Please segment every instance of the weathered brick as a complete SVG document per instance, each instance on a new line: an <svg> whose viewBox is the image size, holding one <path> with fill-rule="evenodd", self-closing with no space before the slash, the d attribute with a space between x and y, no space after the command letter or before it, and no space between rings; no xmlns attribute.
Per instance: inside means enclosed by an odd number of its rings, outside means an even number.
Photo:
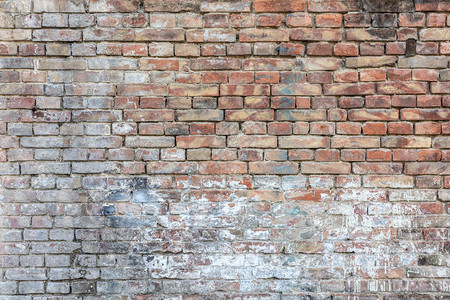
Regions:
<svg viewBox="0 0 450 300"><path fill-rule="evenodd" d="M350 173L351 169L351 165L350 163L340 162L302 162L301 165L301 172L305 174L346 174Z"/></svg>
<svg viewBox="0 0 450 300"><path fill-rule="evenodd" d="M347 83L340 83L336 84L324 84L323 88L324 90L324 94L327 95L367 95L374 94L375 92L375 85L372 83L359 83L355 84Z"/></svg>
<svg viewBox="0 0 450 300"><path fill-rule="evenodd" d="M300 85L273 85L272 88L272 94L275 95L299 95L303 96L316 95L320 95L321 93L321 89L320 85L308 84L302 84L304 85L298 84Z"/></svg>
<svg viewBox="0 0 450 300"><path fill-rule="evenodd" d="M250 148L275 148L277 145L277 139L276 137L266 136L233 136L228 138L227 144L229 147Z"/></svg>
<svg viewBox="0 0 450 300"><path fill-rule="evenodd" d="M343 136L337 136L332 138L331 143L331 147L334 148L375 148L380 146L380 139L376 137L355 137L349 136L351 137Z"/></svg>
<svg viewBox="0 0 450 300"><path fill-rule="evenodd" d="M382 140L382 147L391 148L429 148L431 145L431 138L425 137L384 137L380 140Z"/></svg>
<svg viewBox="0 0 450 300"><path fill-rule="evenodd" d="M401 68L437 68L437 69L441 68L445 68L448 62L448 58L444 56L416 56L412 57L400 57L398 60L398 67Z"/></svg>
<svg viewBox="0 0 450 300"><path fill-rule="evenodd" d="M281 29L244 29L240 31L239 38L240 42L263 42L272 41L276 42L289 41L289 31Z"/></svg>
<svg viewBox="0 0 450 300"><path fill-rule="evenodd" d="M148 121L152 122L159 121L173 121L174 119L174 111L172 110L128 110L124 111L124 120L127 121L132 121L136 122L141 121Z"/></svg>
<svg viewBox="0 0 450 300"><path fill-rule="evenodd" d="M117 29L99 28L95 29L87 28L83 30L83 40L86 41L133 41L135 38L135 34L134 30L130 29ZM139 37L143 38L142 35Z"/></svg>
<svg viewBox="0 0 450 300"><path fill-rule="evenodd" d="M182 148L207 148L205 147L212 148L225 148L226 142L226 141L225 137L207 136L178 136L180 137L176 137L176 143L177 147Z"/></svg>
<svg viewBox="0 0 450 300"><path fill-rule="evenodd" d="M450 50L447 35L449 5L444 1L303 0L299 1L93 0L4 0L0 2L0 123L0 194L2 218L0 224L0 267L4 269L0 291L4 298L115 298L125 294L138 299L210 297L257 299L284 297L395 299L405 297L425 299L446 298L445 255L448 251L448 224L450 176L448 68ZM395 254L388 259L378 257L380 252Z"/></svg>
<svg viewBox="0 0 450 300"><path fill-rule="evenodd" d="M286 17L286 25L290 27L307 27L311 25L312 23L312 19L310 15L305 13L291 13L293 14L288 14Z"/></svg>
<svg viewBox="0 0 450 300"><path fill-rule="evenodd" d="M280 137L278 138L279 142L279 147L282 148L328 148L329 144L329 138L323 137L310 137L294 136L291 136L287 137Z"/></svg>
<svg viewBox="0 0 450 300"><path fill-rule="evenodd" d="M354 163L353 166L353 172L356 174L400 174L402 171L402 164L400 163L376 163L363 162L359 163Z"/></svg>
<svg viewBox="0 0 450 300"><path fill-rule="evenodd" d="M58 29L39 29L33 31L33 40L36 41L53 41L70 42L81 41L81 32L76 30Z"/></svg>
<svg viewBox="0 0 450 300"><path fill-rule="evenodd" d="M345 34L347 41L392 41L396 39L396 31L392 29L350 29L345 32Z"/></svg>
<svg viewBox="0 0 450 300"><path fill-rule="evenodd" d="M376 2L369 0L363 0L362 3L363 3L363 7L366 11L371 12L407 12L413 9L414 7L414 2L410 0L406 0L400 3L399 1L395 1L395 2L383 0L378 2Z"/></svg>
<svg viewBox="0 0 450 300"><path fill-rule="evenodd" d="M393 66L397 60L397 58L396 57L388 56L385 56L381 57L361 57L353 58L355 57L347 58L346 61L346 67L351 68L363 68L372 67L389 66Z"/></svg>
<svg viewBox="0 0 450 300"><path fill-rule="evenodd" d="M153 41L157 42L168 41L184 41L184 33L182 29L169 29L163 28L165 29L136 29L135 33L136 37L135 36L136 41Z"/></svg>
<svg viewBox="0 0 450 300"><path fill-rule="evenodd" d="M64 12L68 12L73 13L78 12L80 13L85 11L85 4L81 1L66 1L50 0L45 2L34 0L33 3L33 11L39 13L46 12L53 12L57 13Z"/></svg>
<svg viewBox="0 0 450 300"><path fill-rule="evenodd" d="M298 164L290 162L250 162L249 165L249 173L252 174L281 174L285 175L290 174L297 174L299 169Z"/></svg>
<svg viewBox="0 0 450 300"><path fill-rule="evenodd" d="M277 111L277 120L282 121L322 121L326 120L326 111L324 110L281 110Z"/></svg>
<svg viewBox="0 0 450 300"><path fill-rule="evenodd" d="M125 146L133 148L138 147L148 148L173 147L175 146L175 138L173 137L160 137L146 136L142 136L140 137L126 137L125 142Z"/></svg>
<svg viewBox="0 0 450 300"><path fill-rule="evenodd" d="M204 163L199 163L198 169L200 174L246 174L247 172L247 164L242 162L233 162L229 163L227 162L202 162Z"/></svg>
<svg viewBox="0 0 450 300"><path fill-rule="evenodd" d="M113 0L89 0L89 12L101 13L122 12L134 12L138 11L139 7L139 1L135 0L123 0L119 1Z"/></svg>
<svg viewBox="0 0 450 300"><path fill-rule="evenodd" d="M284 0L280 1L268 0L256 0L254 3L254 10L257 12L281 12L300 11L304 11L305 9L305 1L301 0L289 1Z"/></svg>
<svg viewBox="0 0 450 300"><path fill-rule="evenodd" d="M355 110L350 110L348 116L350 121L381 121L394 120L398 120L398 111L396 110L379 110L357 109L353 109Z"/></svg>
<svg viewBox="0 0 450 300"><path fill-rule="evenodd" d="M429 120L447 120L449 116L450 112L450 111L443 109L423 109L419 110L415 109L405 109L401 111L401 119L404 120L424 120L422 121Z"/></svg>
<svg viewBox="0 0 450 300"><path fill-rule="evenodd" d="M310 11L317 12L339 12L358 11L360 6L360 1L358 0L335 1L327 0L323 1L317 0L308 0L308 8Z"/></svg>
<svg viewBox="0 0 450 300"><path fill-rule="evenodd" d="M340 41L342 38L342 32L338 30L334 29L293 29L291 32L291 39L294 40L318 41Z"/></svg>
<svg viewBox="0 0 450 300"><path fill-rule="evenodd" d="M146 0L142 3L144 3L144 8L146 12L153 12L155 11L172 12L193 11L198 9L198 5L199 6L197 2L193 0L183 1L185 2L180 2L176 0L170 0L163 3L159 1L153 0Z"/></svg>
<svg viewBox="0 0 450 300"><path fill-rule="evenodd" d="M236 42L236 31L233 29L220 29L202 29L188 30L186 34L186 41L189 42ZM207 48L206 44L204 47Z"/></svg>

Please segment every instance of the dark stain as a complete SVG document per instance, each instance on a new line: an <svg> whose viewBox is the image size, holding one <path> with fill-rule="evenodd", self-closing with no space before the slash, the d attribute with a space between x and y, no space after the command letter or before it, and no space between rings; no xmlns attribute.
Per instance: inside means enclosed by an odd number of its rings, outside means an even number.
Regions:
<svg viewBox="0 0 450 300"><path fill-rule="evenodd" d="M43 111L39 111L34 107L33 106L32 112L32 116L35 120L37 118L41 118L45 117L45 113Z"/></svg>
<svg viewBox="0 0 450 300"><path fill-rule="evenodd" d="M126 200L130 198L130 192L128 191L116 190L108 193L107 198L108 201L117 201Z"/></svg>
<svg viewBox="0 0 450 300"><path fill-rule="evenodd" d="M397 22L397 15L392 13L376 13L372 15L372 26L375 27L395 27Z"/></svg>
<svg viewBox="0 0 450 300"><path fill-rule="evenodd" d="M142 256L131 255L129 256L128 257L128 265L131 266L144 266L144 262Z"/></svg>
<svg viewBox="0 0 450 300"><path fill-rule="evenodd" d="M380 39L386 40L395 39L396 37L396 30L392 29L368 29L367 32L372 36L376 37Z"/></svg>
<svg viewBox="0 0 450 300"><path fill-rule="evenodd" d="M147 189L148 187L148 182L147 178L136 178L134 179L135 183L135 189L138 190L143 189Z"/></svg>
<svg viewBox="0 0 450 300"><path fill-rule="evenodd" d="M360 13L356 14L348 14L344 15L344 19L345 25L351 27L370 26L371 19L370 14Z"/></svg>
<svg viewBox="0 0 450 300"><path fill-rule="evenodd" d="M415 4L413 0L363 0L363 7L364 11L371 12L410 12L414 11Z"/></svg>
<svg viewBox="0 0 450 300"><path fill-rule="evenodd" d="M426 265L439 266L440 262L439 256L437 255L420 255L418 261L418 265L422 265L422 266Z"/></svg>

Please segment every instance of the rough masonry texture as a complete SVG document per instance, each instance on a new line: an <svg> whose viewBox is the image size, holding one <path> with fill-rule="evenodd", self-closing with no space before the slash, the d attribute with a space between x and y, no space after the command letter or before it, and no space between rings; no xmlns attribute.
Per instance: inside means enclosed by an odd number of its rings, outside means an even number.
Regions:
<svg viewBox="0 0 450 300"><path fill-rule="evenodd" d="M0 0L0 300L172 299L176 300L221 299L450 300L450 27L450 1L425 0Z"/></svg>

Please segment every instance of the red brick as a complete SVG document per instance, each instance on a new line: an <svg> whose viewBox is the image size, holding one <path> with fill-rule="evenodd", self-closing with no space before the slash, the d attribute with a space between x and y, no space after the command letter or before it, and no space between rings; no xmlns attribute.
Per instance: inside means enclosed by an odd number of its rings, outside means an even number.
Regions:
<svg viewBox="0 0 450 300"><path fill-rule="evenodd" d="M205 15L204 16L205 27L228 27L229 23L229 15L227 14L214 13L210 13Z"/></svg>
<svg viewBox="0 0 450 300"><path fill-rule="evenodd" d="M293 40L312 41L340 41L342 38L342 33L339 31L335 29L293 29L291 32L291 39Z"/></svg>
<svg viewBox="0 0 450 300"><path fill-rule="evenodd" d="M333 77L335 82L357 82L358 80L358 71L337 71L333 73Z"/></svg>
<svg viewBox="0 0 450 300"><path fill-rule="evenodd" d="M448 291L448 215L450 208L450 74L448 70L450 10L448 1L412 0L207 0L45 0L0 0L0 210L2 214L0 236L1 293L11 298L30 293L40 298L69 293L93 298L131 295L136 300L163 299L167 294L187 300L202 297L255 299L300 297L372 300L413 299L443 299ZM108 282L120 280L119 289Z"/></svg>
<svg viewBox="0 0 450 300"><path fill-rule="evenodd" d="M282 29L244 29L240 31L239 40L242 42L280 42L289 41L289 31Z"/></svg>
<svg viewBox="0 0 450 300"><path fill-rule="evenodd" d="M405 54L406 48L406 44L403 42L394 42L390 43L387 43L386 46L386 54L391 55L398 55Z"/></svg>
<svg viewBox="0 0 450 300"><path fill-rule="evenodd" d="M431 95L420 95L418 96L417 97L417 107L440 107L441 105L441 96L437 95L429 96Z"/></svg>
<svg viewBox="0 0 450 300"><path fill-rule="evenodd" d="M441 159L441 151L436 149L426 149L424 150L419 150L417 154L418 156L418 161L440 161Z"/></svg>
<svg viewBox="0 0 450 300"><path fill-rule="evenodd" d="M204 56L222 56L226 55L226 49L225 45L210 44L206 44L201 47L201 55Z"/></svg>
<svg viewBox="0 0 450 300"><path fill-rule="evenodd" d="M338 123L336 126L336 133L339 134L344 134L359 135L361 132L361 125L358 123L353 123L347 122L345 123Z"/></svg>
<svg viewBox="0 0 450 300"><path fill-rule="evenodd" d="M413 124L409 123L395 122L391 122L389 123L388 124L388 133L391 134L412 134L413 132Z"/></svg>
<svg viewBox="0 0 450 300"><path fill-rule="evenodd" d="M124 111L124 120L127 121L173 121L174 119L174 111L170 110L126 110L128 111Z"/></svg>
<svg viewBox="0 0 450 300"><path fill-rule="evenodd" d="M307 49L307 53L308 55L317 56L331 56L332 54L332 45L328 43L309 43Z"/></svg>
<svg viewBox="0 0 450 300"><path fill-rule="evenodd" d="M367 95L374 94L375 92L375 88L374 84L370 83L347 84L341 83L343 84L325 84L324 87L324 94L327 95Z"/></svg>
<svg viewBox="0 0 450 300"><path fill-rule="evenodd" d="M305 13L293 13L286 16L286 25L290 27L307 27L311 26L312 22L312 19L310 15Z"/></svg>
<svg viewBox="0 0 450 300"><path fill-rule="evenodd" d="M359 50L358 51L358 47L356 44L346 43L339 43L334 45L334 55L339 56L358 56Z"/></svg>
<svg viewBox="0 0 450 300"><path fill-rule="evenodd" d="M343 12L358 11L359 4L358 0L341 1L325 0L308 0L308 9L309 11L318 12L330 12L328 11L337 12Z"/></svg>
<svg viewBox="0 0 450 300"><path fill-rule="evenodd" d="M198 135L200 136L180 136L176 137L176 141L177 147L182 148L203 148L207 147L216 148L224 148L226 144L226 142L225 137L207 136L202 136ZM200 133L198 134L202 134L204 133ZM191 130L192 132L192 127Z"/></svg>
<svg viewBox="0 0 450 300"><path fill-rule="evenodd" d="M238 71L234 72L230 72L229 75L229 82L233 84L249 84L254 82L254 73L252 72L241 72Z"/></svg>
<svg viewBox="0 0 450 300"><path fill-rule="evenodd" d="M147 46L144 44L124 44L123 47L123 55L126 56L146 56L148 55Z"/></svg>
<svg viewBox="0 0 450 300"><path fill-rule="evenodd" d="M383 96L375 95L373 96L366 96L366 106L369 108L390 108L391 106L391 97L389 96Z"/></svg>
<svg viewBox="0 0 450 300"><path fill-rule="evenodd" d="M272 123L268 124L268 134L273 135L288 135L292 134L292 124L290 123Z"/></svg>
<svg viewBox="0 0 450 300"><path fill-rule="evenodd" d="M214 124L210 123L192 123L190 126L190 133L194 135L199 135L197 134L203 135L214 134L215 130L215 128Z"/></svg>
<svg viewBox="0 0 450 300"><path fill-rule="evenodd" d="M338 162L302 162L301 165L301 169L302 173L309 174L346 174L350 173L351 167L350 163Z"/></svg>
<svg viewBox="0 0 450 300"><path fill-rule="evenodd" d="M265 84L258 85L254 85L250 84L246 85L242 84L238 85L227 84L229 85L221 85L220 88L220 95L223 96L256 96L269 95L270 93L270 89L269 85L263 85Z"/></svg>
<svg viewBox="0 0 450 300"><path fill-rule="evenodd" d="M217 72L211 71L213 72L204 72L202 75L202 79L203 83L207 84L216 83L227 83L228 81L228 77L226 72Z"/></svg>
<svg viewBox="0 0 450 300"><path fill-rule="evenodd" d="M19 108L26 109L30 109L34 107L35 103L35 98L33 97L11 97L9 100L9 106L7 106L11 109Z"/></svg>
<svg viewBox="0 0 450 300"><path fill-rule="evenodd" d="M276 14L263 14L258 16L256 20L256 24L257 26L266 27L264 26L271 27L279 27L281 24L281 20L282 22L281 16Z"/></svg>
<svg viewBox="0 0 450 300"><path fill-rule="evenodd" d="M399 17L399 25L402 27L423 27L425 24L425 14L423 13L401 13Z"/></svg>
<svg viewBox="0 0 450 300"><path fill-rule="evenodd" d="M315 161L339 161L339 152L338 150L330 149L320 149L316 151L315 157Z"/></svg>
<svg viewBox="0 0 450 300"><path fill-rule="evenodd" d="M328 13L324 14L320 14L316 16L316 26L319 27L341 27L342 21L342 15L338 14L335 14Z"/></svg>
<svg viewBox="0 0 450 300"><path fill-rule="evenodd" d="M407 81L411 80L412 76L412 72L411 70L393 69L388 69L387 72L387 78L388 80L397 81Z"/></svg>
<svg viewBox="0 0 450 300"><path fill-rule="evenodd" d="M255 0L254 5L254 10L257 12L286 12L305 11L305 0Z"/></svg>
<svg viewBox="0 0 450 300"><path fill-rule="evenodd" d="M256 72L255 75L255 83L257 83L261 84L266 83L275 84L279 82L279 73L277 72Z"/></svg>
<svg viewBox="0 0 450 300"><path fill-rule="evenodd" d="M360 80L363 81L385 81L386 79L386 71L384 70L361 70L360 73Z"/></svg>
<svg viewBox="0 0 450 300"><path fill-rule="evenodd" d="M364 98L360 97L343 97L339 98L339 107L344 108L360 108L364 106Z"/></svg>
<svg viewBox="0 0 450 300"><path fill-rule="evenodd" d="M446 16L445 14L431 13L429 13L427 19L427 26L430 27L444 27L446 23Z"/></svg>
<svg viewBox="0 0 450 300"><path fill-rule="evenodd" d="M270 102L269 97L262 96L252 96L248 97L245 97L244 100L244 108L262 109L269 108L269 104Z"/></svg>
<svg viewBox="0 0 450 300"><path fill-rule="evenodd" d="M340 157L342 161L349 161L351 162L356 161L364 161L365 159L365 151L363 150L351 150L343 149L345 150L341 150L341 155Z"/></svg>
<svg viewBox="0 0 450 300"><path fill-rule="evenodd" d="M390 150L385 150L382 149L378 150L367 150L367 161L391 161L392 159L392 154Z"/></svg>
<svg viewBox="0 0 450 300"><path fill-rule="evenodd" d="M302 161L313 160L314 152L311 150L289 150L288 154L289 156L289 160L296 161Z"/></svg>
<svg viewBox="0 0 450 300"><path fill-rule="evenodd" d="M386 124L382 123L371 123L367 122L369 123L365 123L362 128L365 135L385 135L387 131L387 127Z"/></svg>
<svg viewBox="0 0 450 300"><path fill-rule="evenodd" d="M396 96L398 95L394 95L393 97L392 95L392 106L395 107L415 107L416 105L416 96L412 96L408 95L406 96L402 95Z"/></svg>
<svg viewBox="0 0 450 300"><path fill-rule="evenodd" d="M438 72L436 70L418 69L417 69L412 71L412 78L413 80L422 81L437 81L439 76Z"/></svg>
<svg viewBox="0 0 450 300"><path fill-rule="evenodd" d="M353 164L353 172L356 174L400 174L402 171L402 164L400 163L370 163L360 162L362 163L357 163Z"/></svg>
<svg viewBox="0 0 450 300"><path fill-rule="evenodd" d="M371 18L370 14L358 13L353 13L349 14L345 14L344 17L344 23L345 27L369 27L371 24Z"/></svg>
<svg viewBox="0 0 450 300"><path fill-rule="evenodd" d="M243 98L241 97L220 97L219 100L219 109L236 109L243 108Z"/></svg>
<svg viewBox="0 0 450 300"><path fill-rule="evenodd" d="M416 123L415 126L415 134L422 135L437 135L441 133L441 124L436 122L422 122L420 123Z"/></svg>

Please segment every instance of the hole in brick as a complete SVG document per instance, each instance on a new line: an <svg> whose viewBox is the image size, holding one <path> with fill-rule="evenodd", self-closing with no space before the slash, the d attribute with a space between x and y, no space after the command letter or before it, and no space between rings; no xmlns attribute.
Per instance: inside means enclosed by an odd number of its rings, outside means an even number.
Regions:
<svg viewBox="0 0 450 300"><path fill-rule="evenodd" d="M407 39L406 44L406 57L416 56L416 47L417 41L414 39Z"/></svg>

